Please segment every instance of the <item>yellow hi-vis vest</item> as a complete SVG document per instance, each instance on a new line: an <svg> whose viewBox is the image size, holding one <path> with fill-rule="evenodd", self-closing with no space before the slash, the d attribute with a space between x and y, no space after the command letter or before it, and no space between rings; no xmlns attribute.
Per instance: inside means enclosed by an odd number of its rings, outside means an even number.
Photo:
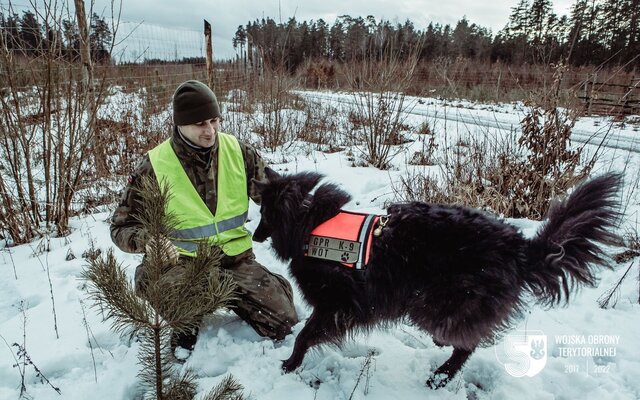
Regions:
<svg viewBox="0 0 640 400"><path fill-rule="evenodd" d="M175 230L169 238L181 254L195 258L198 242L203 241L220 246L226 255L234 256L252 248L251 233L244 227L248 213L248 200L246 174L242 152L236 138L227 134L218 132L217 208L215 217L210 211L188 177L172 147L169 139L149 151L149 157L158 182L168 182L171 186L171 196L166 209L175 214L179 223Z"/></svg>

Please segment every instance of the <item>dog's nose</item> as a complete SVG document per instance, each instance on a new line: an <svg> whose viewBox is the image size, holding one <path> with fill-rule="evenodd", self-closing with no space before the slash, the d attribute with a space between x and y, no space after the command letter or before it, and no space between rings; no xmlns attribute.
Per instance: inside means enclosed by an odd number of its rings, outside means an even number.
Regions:
<svg viewBox="0 0 640 400"><path fill-rule="evenodd" d="M258 235L254 234L252 238L253 241L256 242L261 243L265 241L268 238L262 235Z"/></svg>

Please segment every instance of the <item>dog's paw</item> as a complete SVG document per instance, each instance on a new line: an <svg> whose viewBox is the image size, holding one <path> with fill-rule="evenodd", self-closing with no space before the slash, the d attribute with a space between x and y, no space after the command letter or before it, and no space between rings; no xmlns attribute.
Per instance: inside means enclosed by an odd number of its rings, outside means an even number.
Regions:
<svg viewBox="0 0 640 400"><path fill-rule="evenodd" d="M297 368L299 367L300 363L295 361L290 358L291 359L283 360L281 369L282 367L283 372L288 373L292 372Z"/></svg>
<svg viewBox="0 0 640 400"><path fill-rule="evenodd" d="M426 384L430 389L435 390L445 387L450 380L450 378L447 374L443 373L437 373L433 375L426 381Z"/></svg>

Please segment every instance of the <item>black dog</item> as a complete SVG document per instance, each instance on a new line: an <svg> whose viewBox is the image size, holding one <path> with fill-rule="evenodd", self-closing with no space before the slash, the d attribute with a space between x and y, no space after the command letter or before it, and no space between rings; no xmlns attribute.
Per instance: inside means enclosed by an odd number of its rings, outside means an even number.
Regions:
<svg viewBox="0 0 640 400"><path fill-rule="evenodd" d="M379 237L373 238L369 263L364 271L346 267L339 262L307 257L304 250L305 242L314 228L339 213L342 206L350 200L350 196L331 183L317 186L322 174L302 173L283 177L270 172L269 183L255 182L262 194L261 220L254 234L254 241L262 242L270 236L274 250L281 259L290 261L290 272L297 282L305 299L314 310L296 339L292 355L281 366L287 372L297 369L310 346L326 343L340 344L348 333L372 328L379 324L407 317L410 322L431 334L435 344L453 346L452 356L437 369L427 383L432 388L444 386L460 369L478 345L493 343L521 314L527 292L533 294L539 303L550 306L566 302L576 284L596 285L595 266L606 265L600 244L612 244L616 236L610 232L618 218L616 195L621 185L621 175L611 173L596 178L578 187L566 200L551 207L546 222L534 238L528 240L513 226L473 209L416 202L391 205L387 211L389 218Z"/></svg>

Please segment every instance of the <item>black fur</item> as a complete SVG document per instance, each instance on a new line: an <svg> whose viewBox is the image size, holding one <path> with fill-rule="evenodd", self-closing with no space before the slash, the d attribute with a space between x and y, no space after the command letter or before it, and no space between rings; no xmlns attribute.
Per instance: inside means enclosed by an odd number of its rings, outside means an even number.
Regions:
<svg viewBox="0 0 640 400"><path fill-rule="evenodd" d="M316 226L335 215L350 199L349 195L334 185L322 184L317 188L307 208L301 203L323 176L315 173L303 173L283 177L270 173L270 183L258 183L262 193L261 220L253 239L260 242L271 236L273 249L282 260L290 260L290 272L297 282L305 299L313 308L313 312L297 337L291 357L282 364L286 372L297 369L309 347L324 343L339 343L356 329L369 329L379 324L407 317L412 323L431 334L436 344L454 346L451 358L438 368L427 383L432 387L444 386L459 370L478 345L492 343L523 311L525 293L532 293L541 304L552 306L566 300L576 284L595 285L595 265L606 265L599 245L611 243L614 236L610 231L618 219L616 195L621 185L621 175L615 174L603 175L580 186L565 200L553 206L548 214L548 220L533 239L526 239L515 227L479 211L461 207L416 202L391 205L387 211L390 219L381 236L373 241L370 262L365 272L355 271L336 262L304 257L303 246L305 239Z"/></svg>

